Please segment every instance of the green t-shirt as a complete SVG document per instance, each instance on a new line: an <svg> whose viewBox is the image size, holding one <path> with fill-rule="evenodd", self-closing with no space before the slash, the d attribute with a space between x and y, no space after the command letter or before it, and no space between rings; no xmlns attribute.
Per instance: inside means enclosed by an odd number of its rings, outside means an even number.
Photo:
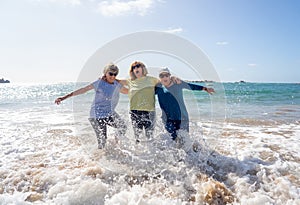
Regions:
<svg viewBox="0 0 300 205"><path fill-rule="evenodd" d="M151 76L145 76L143 77L138 79L138 78L134 80L127 80L127 84L129 88L129 93L130 106L130 110L151 111L155 111L155 85L160 81L156 78Z"/></svg>

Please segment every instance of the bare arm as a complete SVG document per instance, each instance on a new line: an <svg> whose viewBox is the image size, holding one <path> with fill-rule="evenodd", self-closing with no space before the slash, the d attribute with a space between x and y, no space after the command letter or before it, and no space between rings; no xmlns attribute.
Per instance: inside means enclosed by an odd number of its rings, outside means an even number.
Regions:
<svg viewBox="0 0 300 205"><path fill-rule="evenodd" d="M122 84L123 85L127 85L127 80L125 79L118 79L118 82Z"/></svg>
<svg viewBox="0 0 300 205"><path fill-rule="evenodd" d="M123 86L120 90L120 93L127 94L128 94L128 88L127 88Z"/></svg>
<svg viewBox="0 0 300 205"><path fill-rule="evenodd" d="M123 87L128 85L128 83L126 79L118 79L117 81L124 86L120 89L120 93L127 94L128 94L129 90L127 87Z"/></svg>
<svg viewBox="0 0 300 205"><path fill-rule="evenodd" d="M210 88L204 87L203 90L210 94L216 93L214 92L216 91L212 88Z"/></svg>
<svg viewBox="0 0 300 205"><path fill-rule="evenodd" d="M59 105L61 102L62 101L70 97L75 96L86 93L88 91L93 89L93 84L92 86L91 84L87 86L74 91L69 94L66 95L62 97L58 97L55 101L55 103Z"/></svg>

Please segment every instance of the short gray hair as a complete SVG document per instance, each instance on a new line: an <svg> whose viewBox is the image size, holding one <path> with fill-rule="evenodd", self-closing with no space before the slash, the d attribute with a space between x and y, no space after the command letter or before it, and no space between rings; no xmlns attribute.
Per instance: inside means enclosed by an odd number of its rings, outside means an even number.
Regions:
<svg viewBox="0 0 300 205"><path fill-rule="evenodd" d="M119 69L120 68L116 67L118 66L112 63L110 63L106 65L103 70L103 74L105 74L110 71L114 72L112 73L117 73L118 75Z"/></svg>

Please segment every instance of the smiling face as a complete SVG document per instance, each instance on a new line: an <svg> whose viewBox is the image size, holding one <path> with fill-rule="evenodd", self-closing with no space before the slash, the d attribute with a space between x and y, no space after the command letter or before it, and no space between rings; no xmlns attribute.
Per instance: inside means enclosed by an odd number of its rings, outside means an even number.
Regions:
<svg viewBox="0 0 300 205"><path fill-rule="evenodd" d="M171 83L171 79L170 75L171 77L170 73L162 72L164 73L160 73L159 76L161 83L165 86L169 86Z"/></svg>
<svg viewBox="0 0 300 205"><path fill-rule="evenodd" d="M139 78L143 76L143 70L141 66L136 67L138 66L134 67L133 69L133 72L137 79L138 78Z"/></svg>
<svg viewBox="0 0 300 205"><path fill-rule="evenodd" d="M117 72L107 71L105 74L105 75L107 82L112 84L115 80L116 77L118 73Z"/></svg>
<svg viewBox="0 0 300 205"><path fill-rule="evenodd" d="M147 70L145 66L142 62L136 61L135 62L131 64L130 71L130 75L132 80L137 79L135 78L140 78L147 75Z"/></svg>
<svg viewBox="0 0 300 205"><path fill-rule="evenodd" d="M114 64L112 63L110 63L106 65L103 70L103 75L102 79L103 79L109 83L113 84L112 83L114 82L117 75L119 71L118 67Z"/></svg>

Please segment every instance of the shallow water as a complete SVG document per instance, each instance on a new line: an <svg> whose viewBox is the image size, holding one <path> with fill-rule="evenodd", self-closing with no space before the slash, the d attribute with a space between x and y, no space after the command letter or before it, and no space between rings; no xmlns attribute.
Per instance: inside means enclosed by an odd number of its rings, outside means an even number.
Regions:
<svg viewBox="0 0 300 205"><path fill-rule="evenodd" d="M1 97L0 112L0 204L140 204L250 204L300 204L300 156L299 152L300 138L299 120L294 112L299 112L298 98L291 103L285 102L269 104L263 104L247 102L233 103L237 99L227 95L227 117L213 121L203 112L202 118L192 118L190 135L180 133L186 140L185 146L180 147L170 140L161 125L158 117L157 127L154 139L135 145L128 115L126 97L122 99L117 111L127 120L128 132L116 143L113 129L109 129L108 144L103 151L96 149L96 138L87 119L90 93L82 97L81 103L76 105L69 99L59 106L53 104L55 98L73 89L74 84L58 84L56 85L26 85L27 89L12 85L0 88ZM268 117L258 112L247 114L247 106L251 106L253 111L266 110ZM192 146L197 141L198 152L193 151ZM206 96L201 95L200 99Z"/></svg>

